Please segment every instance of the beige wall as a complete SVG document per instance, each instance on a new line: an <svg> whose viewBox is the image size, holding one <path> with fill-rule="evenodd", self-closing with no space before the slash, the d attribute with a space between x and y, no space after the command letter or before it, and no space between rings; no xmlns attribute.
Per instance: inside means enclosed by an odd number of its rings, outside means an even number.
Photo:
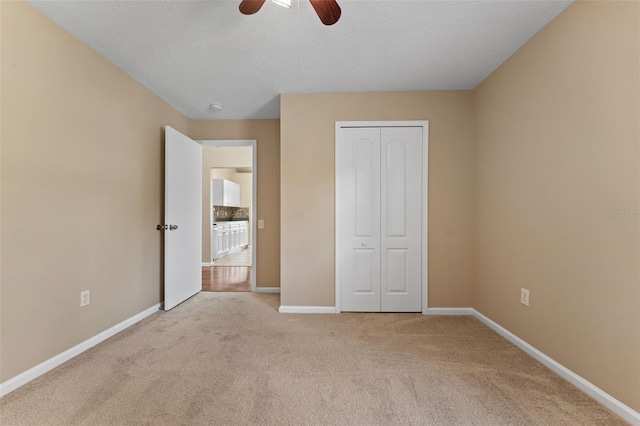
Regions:
<svg viewBox="0 0 640 426"><path fill-rule="evenodd" d="M429 306L434 307L469 307L472 302L472 253L473 245L472 214L473 200L472 163L473 121L471 92L405 92L399 93L291 94L281 95L281 215L282 221L281 304L297 306L335 306L334 243L335 122L350 120L429 120Z"/></svg>
<svg viewBox="0 0 640 426"><path fill-rule="evenodd" d="M208 183L212 181L212 179L222 179L231 180L232 176L236 169L226 168L209 168L209 180L206 182ZM203 170L203 176L207 175L206 174L206 170ZM211 200L212 195L210 190L210 195L209 200Z"/></svg>
<svg viewBox="0 0 640 426"><path fill-rule="evenodd" d="M217 177L233 181L234 168L241 167L252 167L253 160L252 147L210 147L204 146L202 157L202 262L207 263L211 262L210 228L212 215L211 194L211 190L212 168L229 168Z"/></svg>
<svg viewBox="0 0 640 426"><path fill-rule="evenodd" d="M183 133L188 130L188 120L161 100L28 4L21 2L0 2L2 12L1 31L2 114L1 118L2 268L0 381L4 381L162 301L162 234L154 228L163 220L163 125L170 125ZM91 305L79 308L80 290L91 290Z"/></svg>
<svg viewBox="0 0 640 426"><path fill-rule="evenodd" d="M258 287L280 287L280 137L279 120L217 120L215 121L191 121L188 134L191 138L199 140L252 139L257 140L257 208L258 218L264 220L266 228L258 230L257 236L256 283Z"/></svg>
<svg viewBox="0 0 640 426"><path fill-rule="evenodd" d="M640 195L640 66L640 5L636 2L579 2L572 5L480 85L475 92L475 230L475 308L537 348L629 406L640 412ZM528 308L519 303L520 287L529 288L531 304ZM622 211L623 216L608 216L609 209Z"/></svg>

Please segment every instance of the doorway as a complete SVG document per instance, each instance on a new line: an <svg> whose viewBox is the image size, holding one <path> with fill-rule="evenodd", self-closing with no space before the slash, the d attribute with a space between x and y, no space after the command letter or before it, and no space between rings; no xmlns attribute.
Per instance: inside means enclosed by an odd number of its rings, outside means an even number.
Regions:
<svg viewBox="0 0 640 426"><path fill-rule="evenodd" d="M203 147L203 227L202 291L256 291L257 245L256 221L257 215L257 153L255 140L199 140ZM224 186L225 196L221 197L220 192Z"/></svg>

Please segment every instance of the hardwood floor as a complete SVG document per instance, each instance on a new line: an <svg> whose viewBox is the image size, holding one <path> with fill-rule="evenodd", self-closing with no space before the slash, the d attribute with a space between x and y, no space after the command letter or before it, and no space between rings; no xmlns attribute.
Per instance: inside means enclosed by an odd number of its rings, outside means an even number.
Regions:
<svg viewBox="0 0 640 426"><path fill-rule="evenodd" d="M251 291L251 249L248 248L237 253L225 256L214 261L214 266L202 268L202 291L221 292L247 292Z"/></svg>
<svg viewBox="0 0 640 426"><path fill-rule="evenodd" d="M221 292L247 292L251 291L251 267L243 266L212 266L212 267L202 267L202 291Z"/></svg>

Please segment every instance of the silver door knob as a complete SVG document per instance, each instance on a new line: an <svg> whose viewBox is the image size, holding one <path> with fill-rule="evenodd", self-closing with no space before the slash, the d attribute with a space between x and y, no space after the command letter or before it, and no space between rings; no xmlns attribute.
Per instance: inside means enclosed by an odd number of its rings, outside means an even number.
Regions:
<svg viewBox="0 0 640 426"><path fill-rule="evenodd" d="M365 247L367 244L365 242L361 242L361 246Z"/></svg>
<svg viewBox="0 0 640 426"><path fill-rule="evenodd" d="M169 230L174 230L178 229L178 225L171 225L170 223L169 228Z"/></svg>

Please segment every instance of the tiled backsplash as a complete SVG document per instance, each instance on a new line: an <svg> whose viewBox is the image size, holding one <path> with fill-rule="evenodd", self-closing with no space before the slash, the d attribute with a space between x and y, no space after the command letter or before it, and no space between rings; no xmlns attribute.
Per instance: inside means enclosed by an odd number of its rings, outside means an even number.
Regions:
<svg viewBox="0 0 640 426"><path fill-rule="evenodd" d="M213 221L221 221L235 219L249 219L249 207L235 207L213 206Z"/></svg>

